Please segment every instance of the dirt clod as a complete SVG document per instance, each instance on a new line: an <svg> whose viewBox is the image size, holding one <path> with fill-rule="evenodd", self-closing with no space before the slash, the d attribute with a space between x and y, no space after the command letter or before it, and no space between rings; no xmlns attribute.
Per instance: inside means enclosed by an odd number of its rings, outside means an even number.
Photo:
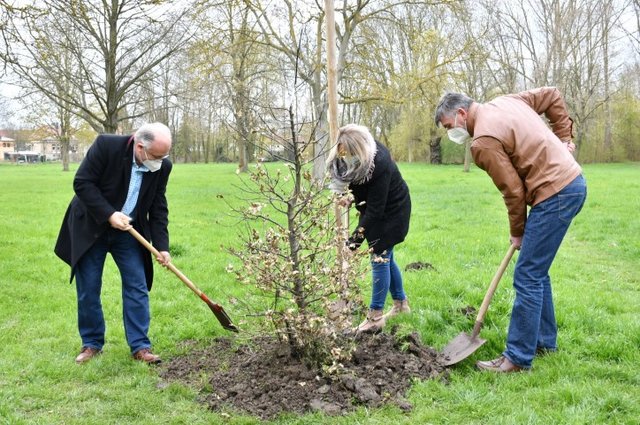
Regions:
<svg viewBox="0 0 640 425"><path fill-rule="evenodd" d="M477 311L478 310L474 307L469 305L465 307L459 309L459 312L463 314L464 316L469 317L476 315Z"/></svg>
<svg viewBox="0 0 640 425"><path fill-rule="evenodd" d="M416 262L410 263L405 266L405 271L414 271L427 270L432 269L430 270L435 270L435 268L431 263L418 261L419 262Z"/></svg>
<svg viewBox="0 0 640 425"><path fill-rule="evenodd" d="M328 415L339 415L347 413L358 406L377 407L386 403L393 403L404 411L411 411L412 405L403 398L413 379L447 379L447 370L438 362L436 350L422 344L418 335L414 333L401 339L390 333L364 334L357 337L358 346L352 358L337 375L324 376L322 371L309 369L305 364L290 356L286 345L272 339L265 338L254 341L252 345L234 348L229 339L218 339L208 347L193 351L165 362L160 369L161 377L167 381L178 381L199 388L201 401L215 411L236 411L246 413L265 419L273 418L283 413L303 414L314 411L321 411ZM202 382L204 376L208 382Z"/></svg>

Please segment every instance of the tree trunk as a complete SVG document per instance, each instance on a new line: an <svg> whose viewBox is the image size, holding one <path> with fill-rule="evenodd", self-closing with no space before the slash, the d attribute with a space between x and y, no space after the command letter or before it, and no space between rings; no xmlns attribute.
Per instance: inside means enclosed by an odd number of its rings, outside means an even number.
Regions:
<svg viewBox="0 0 640 425"><path fill-rule="evenodd" d="M607 2L603 2L602 6L604 10L602 14L602 38L603 56L604 100L604 151L605 159L608 163L614 160L614 156L612 140L612 120L610 92L610 80L609 57L609 44L608 44L610 28L609 29L610 15L610 4Z"/></svg>
<svg viewBox="0 0 640 425"><path fill-rule="evenodd" d="M431 138L430 143L430 164L442 164L441 151L441 136L436 136Z"/></svg>
<svg viewBox="0 0 640 425"><path fill-rule="evenodd" d="M471 161L472 163L471 153L470 149L471 141L467 141L466 143L465 141L465 146L464 167L464 172L468 172L470 171Z"/></svg>
<svg viewBox="0 0 640 425"><path fill-rule="evenodd" d="M59 140L60 142L61 162L62 160L63 171L69 171L69 158L70 142L69 138L64 136L60 136Z"/></svg>

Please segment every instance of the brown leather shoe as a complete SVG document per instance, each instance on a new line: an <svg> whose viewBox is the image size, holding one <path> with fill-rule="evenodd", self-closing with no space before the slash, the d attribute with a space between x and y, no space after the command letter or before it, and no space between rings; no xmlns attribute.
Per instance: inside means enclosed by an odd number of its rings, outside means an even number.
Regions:
<svg viewBox="0 0 640 425"><path fill-rule="evenodd" d="M151 352L149 348L143 348L133 354L133 358L138 361L142 361L149 364L156 364L161 363L161 359L159 356L155 355Z"/></svg>
<svg viewBox="0 0 640 425"><path fill-rule="evenodd" d="M477 367L482 370L501 373L505 373L518 372L525 369L513 363L507 358L504 355L496 359L487 361L478 361L476 364Z"/></svg>
<svg viewBox="0 0 640 425"><path fill-rule="evenodd" d="M91 347L82 347L81 351L77 357L76 357L75 361L77 364L81 364L86 362L90 360L92 358L102 353L102 351L98 349Z"/></svg>

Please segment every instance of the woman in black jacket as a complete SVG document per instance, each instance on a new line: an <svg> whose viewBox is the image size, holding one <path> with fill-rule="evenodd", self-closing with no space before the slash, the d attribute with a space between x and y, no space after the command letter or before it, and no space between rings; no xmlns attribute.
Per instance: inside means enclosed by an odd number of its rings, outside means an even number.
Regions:
<svg viewBox="0 0 640 425"><path fill-rule="evenodd" d="M358 226L348 241L349 249L356 250L366 238L371 251L373 286L370 307L366 320L357 327L358 332L377 332L384 326L386 319L400 313L410 311L399 268L394 260L393 251L395 246L403 241L408 233L411 207L409 190L387 148L376 141L366 127L354 124L349 124L340 128L336 144L329 154L327 161L331 179L330 188L339 194L351 191L352 199L359 214ZM393 300L393 307L387 314L383 314L385 300L389 291Z"/></svg>

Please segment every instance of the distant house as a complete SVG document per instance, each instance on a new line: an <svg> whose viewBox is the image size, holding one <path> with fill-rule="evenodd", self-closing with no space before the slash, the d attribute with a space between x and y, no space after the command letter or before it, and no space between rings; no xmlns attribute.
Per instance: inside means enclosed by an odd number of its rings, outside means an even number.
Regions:
<svg viewBox="0 0 640 425"><path fill-rule="evenodd" d="M0 136L0 160L5 160L5 153L15 152L15 140L8 137L2 136Z"/></svg>
<svg viewBox="0 0 640 425"><path fill-rule="evenodd" d="M31 149L44 155L47 161L54 161L61 160L61 143L57 138L49 137L38 141L30 142L26 145ZM76 137L72 136L69 145L69 160L72 162L80 162L84 157L86 148L80 145L80 144Z"/></svg>
<svg viewBox="0 0 640 425"><path fill-rule="evenodd" d="M27 142L26 144L26 148L31 151L36 152L43 156L45 161L61 160L61 146L60 142L56 139L52 137L47 137L43 139L35 141Z"/></svg>
<svg viewBox="0 0 640 425"><path fill-rule="evenodd" d="M43 139L22 143L18 151L17 145L13 139L2 137L0 144L2 151L0 151L0 160L19 163L25 162L30 163L61 160L61 143L55 138L51 137L47 137ZM84 154L80 148L77 140L72 138L69 149L69 157L71 162L78 162L83 158Z"/></svg>
<svg viewBox="0 0 640 425"><path fill-rule="evenodd" d="M4 152L3 156L3 160L18 163L31 163L44 162L46 158L38 152L30 151L17 151L15 152Z"/></svg>
<svg viewBox="0 0 640 425"><path fill-rule="evenodd" d="M53 130L49 127L44 126L36 129L0 129L0 162L7 161L17 163L30 162L60 161L62 157L61 143ZM71 136L69 143L69 161L73 163L82 161L89 147L85 142L81 142L77 137Z"/></svg>
<svg viewBox="0 0 640 425"><path fill-rule="evenodd" d="M0 136L0 145L1 153L0 160L7 162L22 163L32 163L43 162L49 159L53 159L51 155L48 156L46 152L47 150L46 145L42 143L25 143L23 142L19 144L13 139L4 136ZM36 145L36 149L34 149L34 145Z"/></svg>

